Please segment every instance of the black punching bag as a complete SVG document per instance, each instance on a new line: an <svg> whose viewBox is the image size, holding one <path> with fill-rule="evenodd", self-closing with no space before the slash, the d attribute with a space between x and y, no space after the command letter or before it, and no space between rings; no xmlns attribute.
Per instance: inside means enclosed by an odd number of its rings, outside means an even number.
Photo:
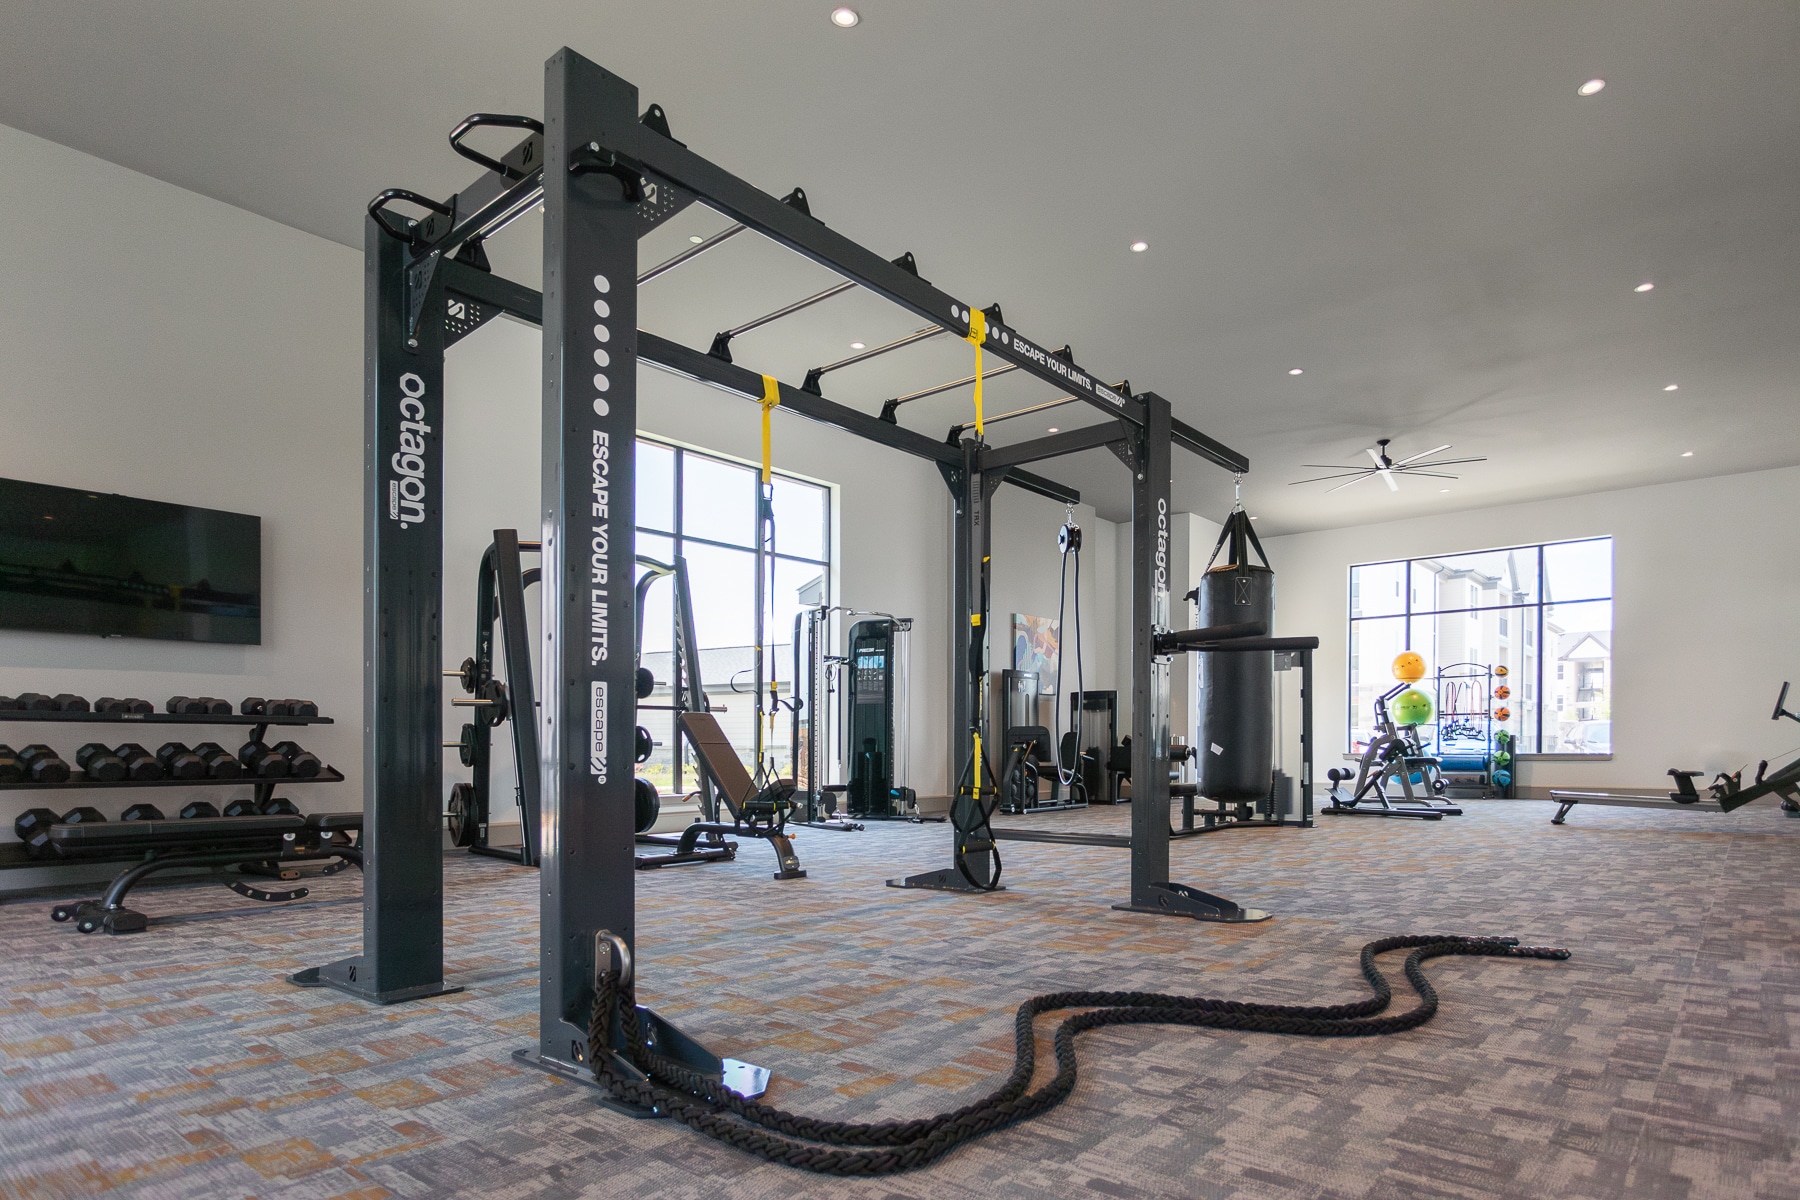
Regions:
<svg viewBox="0 0 1800 1200"><path fill-rule="evenodd" d="M1269 796L1273 764L1272 698L1274 685L1272 651L1197 653L1199 677L1197 716L1196 770L1199 795L1220 800L1258 800ZM1189 597L1198 602L1197 628L1254 621L1266 622L1273 631L1274 576L1246 513L1239 507L1228 516L1204 576ZM1260 566L1250 563L1251 548L1262 561ZM1228 550L1224 562L1218 562L1221 550Z"/></svg>

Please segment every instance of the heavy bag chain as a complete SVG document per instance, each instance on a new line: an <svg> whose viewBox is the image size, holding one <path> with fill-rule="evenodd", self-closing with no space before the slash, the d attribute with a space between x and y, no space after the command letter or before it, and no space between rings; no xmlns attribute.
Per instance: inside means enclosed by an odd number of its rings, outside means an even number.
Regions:
<svg viewBox="0 0 1800 1200"><path fill-rule="evenodd" d="M597 971L587 1053L597 1082L619 1101L675 1118L708 1136L772 1162L830 1175L887 1175L928 1165L965 1142L1053 1109L1071 1094L1077 1075L1074 1037L1085 1030L1118 1025L1166 1024L1320 1037L1362 1037L1399 1033L1425 1024L1436 1012L1440 1001L1421 967L1424 960L1447 955L1565 960L1571 955L1567 949L1519 945L1515 938L1448 935L1402 935L1371 942L1361 949L1361 971L1375 995L1365 1000L1329 1006L1282 1005L1140 992L1068 991L1038 996L1020 1004L1015 1019L1015 1063L1005 1083L980 1100L932 1117L873 1123L832 1122L790 1113L729 1092L720 1081L649 1050L636 1008L634 982L628 959ZM1035 1091L1027 1091L1035 1069L1034 1019L1045 1013L1072 1008L1087 1009L1063 1020L1054 1033L1055 1077ZM1392 987L1375 962L1378 954L1411 947L1402 970L1420 1002L1405 1013L1377 1017L1392 1000ZM626 1041L622 1058L608 1043L615 1021Z"/></svg>

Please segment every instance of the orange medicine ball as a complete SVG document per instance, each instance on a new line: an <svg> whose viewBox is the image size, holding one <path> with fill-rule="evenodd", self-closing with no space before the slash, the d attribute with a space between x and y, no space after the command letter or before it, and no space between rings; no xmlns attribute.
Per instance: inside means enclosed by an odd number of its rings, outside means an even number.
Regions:
<svg viewBox="0 0 1800 1200"><path fill-rule="evenodd" d="M1417 652L1404 651L1394 659L1392 667L1393 677L1401 682L1414 683L1423 678L1427 669L1425 661Z"/></svg>

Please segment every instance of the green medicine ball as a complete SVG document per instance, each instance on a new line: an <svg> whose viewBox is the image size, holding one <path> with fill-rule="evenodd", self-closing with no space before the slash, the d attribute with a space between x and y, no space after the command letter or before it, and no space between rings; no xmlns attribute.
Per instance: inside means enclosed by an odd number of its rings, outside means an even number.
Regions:
<svg viewBox="0 0 1800 1200"><path fill-rule="evenodd" d="M1431 699L1425 694L1417 689L1409 689L1394 699L1390 710L1396 725L1411 726L1427 723L1432 719L1433 705Z"/></svg>

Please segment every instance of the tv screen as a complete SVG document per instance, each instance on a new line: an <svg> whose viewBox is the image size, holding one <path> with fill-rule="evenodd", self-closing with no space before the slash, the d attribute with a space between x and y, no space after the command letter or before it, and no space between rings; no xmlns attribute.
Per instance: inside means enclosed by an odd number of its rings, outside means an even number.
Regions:
<svg viewBox="0 0 1800 1200"><path fill-rule="evenodd" d="M0 628L240 644L260 644L260 517L13 480L0 479Z"/></svg>

